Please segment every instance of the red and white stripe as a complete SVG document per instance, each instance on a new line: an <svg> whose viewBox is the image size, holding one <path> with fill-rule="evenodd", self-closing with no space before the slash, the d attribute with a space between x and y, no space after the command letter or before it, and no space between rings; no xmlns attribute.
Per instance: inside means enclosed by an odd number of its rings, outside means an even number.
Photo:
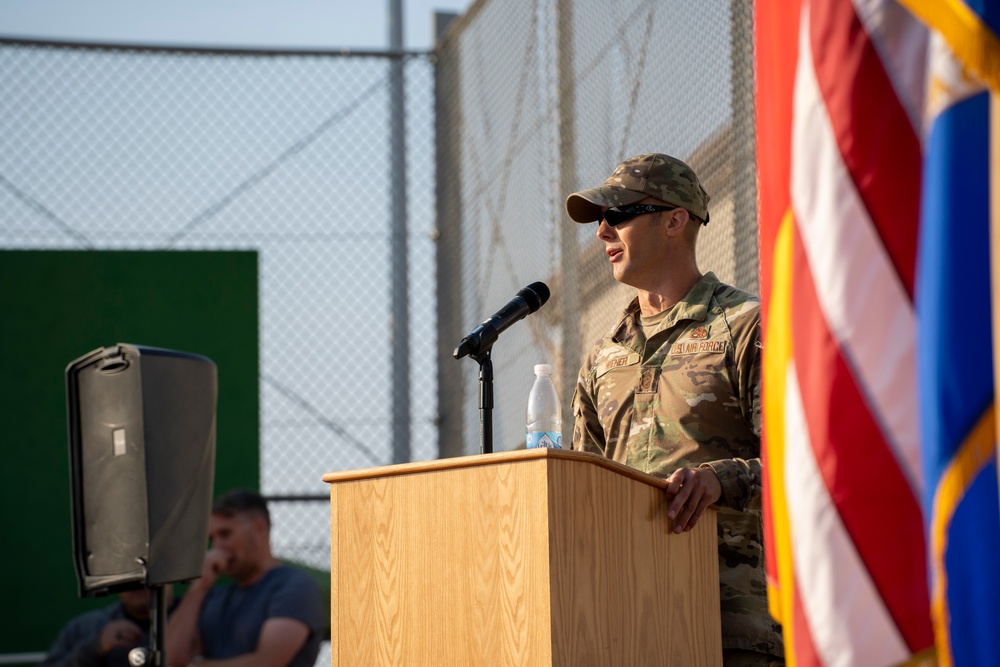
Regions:
<svg viewBox="0 0 1000 667"><path fill-rule="evenodd" d="M916 412L914 313L912 302L917 226L917 205L909 201L919 192L919 144L904 112L893 96L864 90L841 91L842 70L832 66L844 57L825 44L828 72L815 71L807 7L799 35L800 57L796 81L792 149L792 204L824 320L853 373L902 470L919 496L922 490ZM895 107L882 112L895 116L890 123L901 130L883 155L864 155L865 147L842 144L857 143L859 135L876 131L862 126L871 119L855 117L847 94L896 102ZM829 105L820 90L818 76L829 75ZM887 241L899 247L895 265L886 248ZM863 197L875 202L885 210L870 211ZM860 67L876 68L879 62L859 62ZM880 187L880 178L893 188ZM881 118L872 125L886 125ZM838 134L847 137L838 144ZM906 159L917 161L906 166ZM900 175L909 166L912 171Z"/></svg>
<svg viewBox="0 0 1000 667"><path fill-rule="evenodd" d="M913 301L920 184L919 100L924 60L926 30L893 2L870 0L810 0L800 14L798 66L795 78L791 146L790 193L794 222L791 336L793 357L786 384L784 474L796 593L799 642L811 648L796 661L828 665L890 665L932 644L924 562L923 524L919 500L924 485L919 458Z"/></svg>
<svg viewBox="0 0 1000 667"><path fill-rule="evenodd" d="M786 467L796 473L786 479L786 493L795 500L789 506L790 520L795 528L792 545L799 598L815 657L822 657L816 664L831 665L886 665L899 663L909 652L858 554L832 501L809 444L808 428L793 367L788 379L788 402L785 415L788 444L785 455Z"/></svg>

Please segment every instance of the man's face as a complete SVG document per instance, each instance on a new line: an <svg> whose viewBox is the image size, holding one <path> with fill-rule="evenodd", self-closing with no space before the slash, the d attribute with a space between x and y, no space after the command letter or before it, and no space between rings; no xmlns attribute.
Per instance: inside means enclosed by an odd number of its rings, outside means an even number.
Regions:
<svg viewBox="0 0 1000 667"><path fill-rule="evenodd" d="M615 279L624 284L641 289L647 289L656 284L663 274L664 268L663 252L665 237L656 220L657 213L649 213L631 219L615 227L611 227L606 221L602 219L597 230L597 237L605 242L605 250L611 264ZM639 203L663 204L650 198Z"/></svg>
<svg viewBox="0 0 1000 667"><path fill-rule="evenodd" d="M209 523L209 534L212 548L223 552L226 557L224 572L238 582L257 569L261 551L260 542L262 536L260 524L264 523L263 519L249 514L237 514L228 517L212 513Z"/></svg>
<svg viewBox="0 0 1000 667"><path fill-rule="evenodd" d="M142 588L140 589L124 591L119 594L119 598L128 615L134 619L141 620L148 620L150 617L150 597L148 588Z"/></svg>

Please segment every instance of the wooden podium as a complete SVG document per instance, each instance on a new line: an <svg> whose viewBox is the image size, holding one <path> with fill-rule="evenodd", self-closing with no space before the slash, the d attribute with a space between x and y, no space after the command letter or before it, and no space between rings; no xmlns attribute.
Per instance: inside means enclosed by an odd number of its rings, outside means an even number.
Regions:
<svg viewBox="0 0 1000 667"><path fill-rule="evenodd" d="M555 665L571 667L598 665L722 665L716 513L708 510L692 532L673 535L662 490L664 482L596 455L549 449L534 449L326 474L322 479L331 484L331 632L333 665Z"/></svg>

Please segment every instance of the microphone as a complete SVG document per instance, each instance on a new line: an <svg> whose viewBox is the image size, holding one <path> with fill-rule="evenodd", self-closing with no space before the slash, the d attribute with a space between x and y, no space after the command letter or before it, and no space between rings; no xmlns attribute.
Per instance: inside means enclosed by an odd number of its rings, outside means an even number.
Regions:
<svg viewBox="0 0 1000 667"><path fill-rule="evenodd" d="M474 359L483 352L488 351L501 333L519 320L536 311L547 301L550 295L549 289L543 282L535 282L516 292L516 296L498 311L461 340L452 355L458 359L470 354Z"/></svg>

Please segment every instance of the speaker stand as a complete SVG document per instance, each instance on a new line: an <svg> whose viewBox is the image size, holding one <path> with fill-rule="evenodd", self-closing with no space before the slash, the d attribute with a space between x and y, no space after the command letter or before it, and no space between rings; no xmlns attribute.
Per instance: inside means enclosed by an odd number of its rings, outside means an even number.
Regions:
<svg viewBox="0 0 1000 667"><path fill-rule="evenodd" d="M147 586L150 594L150 614L149 649L138 647L128 652L128 660L131 667L167 667L165 642L166 634L167 606L164 585Z"/></svg>
<svg viewBox="0 0 1000 667"><path fill-rule="evenodd" d="M167 607L165 590L163 584L150 587L151 618L150 629L150 642L151 660L148 664L154 667L167 667L167 660L165 643L166 635Z"/></svg>

